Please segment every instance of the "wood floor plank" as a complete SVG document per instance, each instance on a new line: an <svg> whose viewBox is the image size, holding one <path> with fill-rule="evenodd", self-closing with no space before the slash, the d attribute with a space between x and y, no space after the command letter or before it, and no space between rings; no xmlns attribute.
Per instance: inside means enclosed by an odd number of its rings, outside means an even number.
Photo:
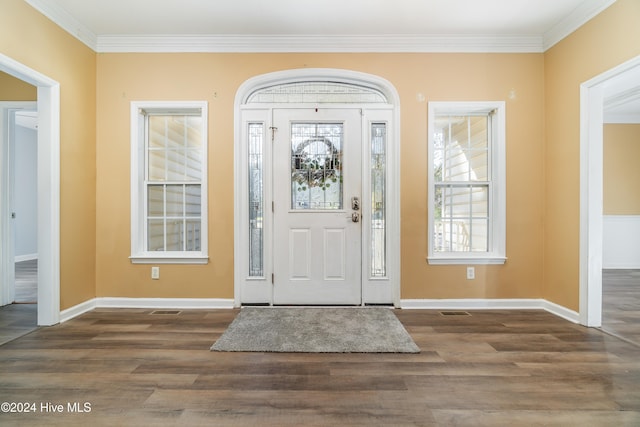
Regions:
<svg viewBox="0 0 640 427"><path fill-rule="evenodd" d="M524 411L504 410L500 411L470 410L434 410L433 415L439 425L486 427L494 427L500 425L505 425L513 427L559 426L566 427L580 427L596 425L601 426L636 427L640 424L640 417L637 413L629 412L617 412L592 410L580 411Z"/></svg>
<svg viewBox="0 0 640 427"><path fill-rule="evenodd" d="M60 325L43 328L0 346L0 396L2 401L66 404L90 402L91 413L25 414L0 413L0 425L134 425L390 426L507 425L586 425L590 426L635 425L640 418L640 372L639 347L596 329L583 328L542 311L472 311L469 316L445 316L434 310L393 310L421 349L421 354L315 354L293 353L230 353L209 351L211 346L237 314L238 310L183 310L178 314L152 314L153 310L135 309L96 309Z"/></svg>

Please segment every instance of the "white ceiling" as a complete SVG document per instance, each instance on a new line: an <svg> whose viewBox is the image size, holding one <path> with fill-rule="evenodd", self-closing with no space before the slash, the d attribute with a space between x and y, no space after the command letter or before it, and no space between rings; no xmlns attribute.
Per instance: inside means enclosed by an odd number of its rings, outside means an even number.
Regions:
<svg viewBox="0 0 640 427"><path fill-rule="evenodd" d="M612 4L616 0L24 0L97 52L543 52L555 44ZM607 119L613 121L634 117L640 122L640 87L607 97L605 105Z"/></svg>
<svg viewBox="0 0 640 427"><path fill-rule="evenodd" d="M470 34L537 35L545 33L579 6L582 0L343 0L183 0L177 1L135 0L49 0L65 10L97 35L128 34L333 34Z"/></svg>
<svg viewBox="0 0 640 427"><path fill-rule="evenodd" d="M544 51L611 4L616 0L91 0L25 0L97 51L195 51L418 51Z"/></svg>

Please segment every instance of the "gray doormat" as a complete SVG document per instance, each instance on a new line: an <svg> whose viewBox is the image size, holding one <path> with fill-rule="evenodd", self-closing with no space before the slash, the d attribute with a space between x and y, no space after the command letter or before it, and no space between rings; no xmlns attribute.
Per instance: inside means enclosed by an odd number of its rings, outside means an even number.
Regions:
<svg viewBox="0 0 640 427"><path fill-rule="evenodd" d="M244 307L225 332L210 349L215 351L256 352L298 352L321 353L420 353L419 349L392 311L387 308L377 308L362 307L358 308L260 307Z"/></svg>

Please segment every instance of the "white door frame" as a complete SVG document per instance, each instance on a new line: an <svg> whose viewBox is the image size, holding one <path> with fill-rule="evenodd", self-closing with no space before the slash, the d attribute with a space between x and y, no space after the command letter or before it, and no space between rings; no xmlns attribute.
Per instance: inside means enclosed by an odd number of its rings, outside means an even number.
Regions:
<svg viewBox="0 0 640 427"><path fill-rule="evenodd" d="M0 53L0 71L4 72L37 87L37 109L39 114L38 131L38 249L39 256L38 269L38 325L44 326L59 323L60 309L60 146L60 88L58 82ZM0 211L0 227L3 231L9 229L10 214L3 199ZM5 254L7 250L3 243L0 248L0 265L3 276L7 274L8 258ZM0 278L5 283L5 277ZM7 185L3 181L2 186Z"/></svg>
<svg viewBox="0 0 640 427"><path fill-rule="evenodd" d="M0 233L2 240L0 247L1 284L0 291L0 307L14 302L15 297L15 232L12 217L15 205L15 160L14 156L15 144L15 112L23 110L34 110L38 107L36 101L0 101L0 172L0 204L1 208L0 217Z"/></svg>
<svg viewBox="0 0 640 427"><path fill-rule="evenodd" d="M393 85L386 80L377 76L348 70L332 69L294 69L256 76L244 82L237 91L235 101L234 168L234 304L237 308L244 303L272 303L272 287L271 282L272 264L269 255L265 256L265 273L263 278L248 277L248 183L246 131L243 127L243 122L249 116L265 123L265 129L271 126L270 110L279 105L269 103L259 107L246 105L248 97L258 90L282 84L302 82L328 82L350 84L375 90L383 94L387 99L386 110L381 109L379 114L374 107L370 110L372 114L372 122L380 120L388 124L386 205L387 251L387 270L385 278L371 278L369 274L362 277L363 283L367 282L367 286L363 288L363 304L390 303L400 307L400 129L399 96ZM264 159L265 179L270 179L271 153L267 152ZM243 288L256 290L259 298L248 301L243 293ZM270 231L265 231L265 252L271 248L272 236ZM265 189L265 205L271 205L270 189ZM358 104L352 104L350 108L358 108Z"/></svg>
<svg viewBox="0 0 640 427"><path fill-rule="evenodd" d="M603 145L604 99L626 91L640 82L640 55L583 83L580 88L580 241L579 272L580 294L579 308L581 325L599 327L602 321L602 280L603 246Z"/></svg>

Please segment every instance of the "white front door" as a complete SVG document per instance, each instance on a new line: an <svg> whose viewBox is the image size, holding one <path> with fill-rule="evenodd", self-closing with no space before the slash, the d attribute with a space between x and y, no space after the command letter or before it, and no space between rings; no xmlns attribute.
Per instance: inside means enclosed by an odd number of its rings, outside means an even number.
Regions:
<svg viewBox="0 0 640 427"><path fill-rule="evenodd" d="M275 109L273 118L274 134L273 151L274 240L274 304L362 304L361 270L362 236L361 223L362 177L362 117L359 109Z"/></svg>

